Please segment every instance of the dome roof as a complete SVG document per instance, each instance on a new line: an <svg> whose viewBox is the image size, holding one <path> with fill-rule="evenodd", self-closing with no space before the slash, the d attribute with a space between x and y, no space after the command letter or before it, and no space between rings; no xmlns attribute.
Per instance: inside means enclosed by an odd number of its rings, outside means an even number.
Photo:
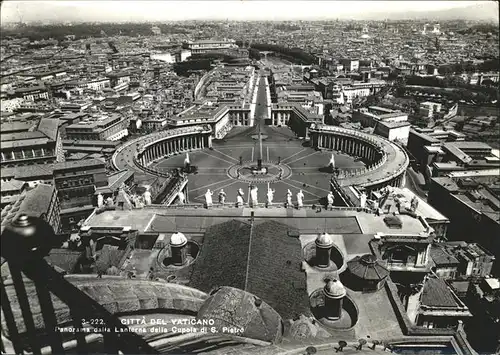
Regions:
<svg viewBox="0 0 500 355"><path fill-rule="evenodd" d="M224 286L218 289L209 296L203 304L200 309L197 316L200 319L210 319L215 321L214 325L221 333L223 327L238 327L243 329L243 333L237 334L240 336L275 343L281 342L283 330L281 317L271 306L252 294L236 288Z"/></svg>
<svg viewBox="0 0 500 355"><path fill-rule="evenodd" d="M172 235L170 240L170 244L174 246L182 246L186 244L187 243L187 239L184 234L180 233L181 232L177 232Z"/></svg>
<svg viewBox="0 0 500 355"><path fill-rule="evenodd" d="M325 295L331 298L341 298L345 296L346 294L346 290L342 283L338 280L337 281L336 279L328 281L324 288Z"/></svg>
<svg viewBox="0 0 500 355"><path fill-rule="evenodd" d="M377 259L374 255L368 254L361 256L357 256L347 263L350 273L358 277L366 280L375 281L379 281L385 278L389 275L389 271L385 265Z"/></svg>
<svg viewBox="0 0 500 355"><path fill-rule="evenodd" d="M333 244L334 244L330 235L325 232L325 233L318 235L318 236L315 241L315 242L318 247L321 247L325 248L333 246Z"/></svg>

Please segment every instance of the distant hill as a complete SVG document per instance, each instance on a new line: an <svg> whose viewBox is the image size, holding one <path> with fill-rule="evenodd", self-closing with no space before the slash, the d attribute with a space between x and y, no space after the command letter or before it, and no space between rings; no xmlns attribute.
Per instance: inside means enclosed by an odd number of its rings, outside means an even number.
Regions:
<svg viewBox="0 0 500 355"><path fill-rule="evenodd" d="M489 3L483 3L475 5L444 10L430 11L404 12L397 12L391 13L387 12L373 13L363 17L363 19L376 20L388 19L389 20L416 19L414 20L438 20L442 21L455 20L461 20L493 22L499 23L499 7L498 2L493 1Z"/></svg>

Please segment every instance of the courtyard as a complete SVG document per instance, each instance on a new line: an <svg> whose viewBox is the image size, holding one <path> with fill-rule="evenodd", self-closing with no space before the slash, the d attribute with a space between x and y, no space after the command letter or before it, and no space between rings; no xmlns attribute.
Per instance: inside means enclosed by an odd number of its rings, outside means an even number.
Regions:
<svg viewBox="0 0 500 355"><path fill-rule="evenodd" d="M214 193L213 198L214 202L218 202L218 193L222 188L226 194L226 203L235 204L239 188L245 192L245 202L248 202L249 185L254 183L258 188L258 199L260 204L266 202L268 186L275 191L273 203L282 204L286 201L286 195L288 190L292 191L294 204L299 190L303 191L305 204L314 204L324 200L330 190L329 182L332 174L326 169L331 157L332 151L317 151L309 147L307 142L295 136L289 128L281 127L261 126L263 136L262 147L262 160L265 165L268 161L273 163L269 173L272 169L286 171L282 178L249 180L229 172L240 167L240 158L245 163L256 163L260 155L260 146L259 141L256 137L258 127L234 127L224 139L214 141L212 149L190 152L189 157L191 165L196 167L196 172L188 175L188 202L193 203L204 203L207 188ZM365 167L363 163L348 155L338 152L332 152L335 156L335 166L342 170L347 170ZM179 154L172 157L161 160L155 164L155 168L167 171L184 166L185 154Z"/></svg>

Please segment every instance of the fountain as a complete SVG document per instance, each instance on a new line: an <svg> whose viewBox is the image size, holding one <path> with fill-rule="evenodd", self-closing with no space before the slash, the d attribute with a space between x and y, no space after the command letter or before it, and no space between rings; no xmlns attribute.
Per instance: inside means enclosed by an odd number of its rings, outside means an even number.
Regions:
<svg viewBox="0 0 500 355"><path fill-rule="evenodd" d="M278 162L270 161L268 155L267 160L264 161L264 154L263 141L268 137L262 131L259 125L257 133L251 136L254 140L258 141L258 146L256 146L254 150L258 150L256 158L252 157L251 161L243 161L241 156L238 163L231 166L228 170L229 177L245 182L251 185L258 184L267 184L287 179L292 173L291 168L281 162L281 158L278 158Z"/></svg>

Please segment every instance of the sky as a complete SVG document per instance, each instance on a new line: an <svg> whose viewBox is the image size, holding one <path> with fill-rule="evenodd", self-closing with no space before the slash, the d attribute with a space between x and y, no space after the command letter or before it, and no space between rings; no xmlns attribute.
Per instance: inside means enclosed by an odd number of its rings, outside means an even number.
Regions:
<svg viewBox="0 0 500 355"><path fill-rule="evenodd" d="M197 1L124 1L116 0L112 1L98 0L81 1L73 0L46 1L38 0L23 1L19 0L7 0L2 2L1 13L1 22L66 21L79 21L111 22L134 21L173 21L195 19L266 20L341 18L355 18L371 12L392 13L420 11L434 11L469 6L488 1L331 1L274 0L262 1L253 0Z"/></svg>

